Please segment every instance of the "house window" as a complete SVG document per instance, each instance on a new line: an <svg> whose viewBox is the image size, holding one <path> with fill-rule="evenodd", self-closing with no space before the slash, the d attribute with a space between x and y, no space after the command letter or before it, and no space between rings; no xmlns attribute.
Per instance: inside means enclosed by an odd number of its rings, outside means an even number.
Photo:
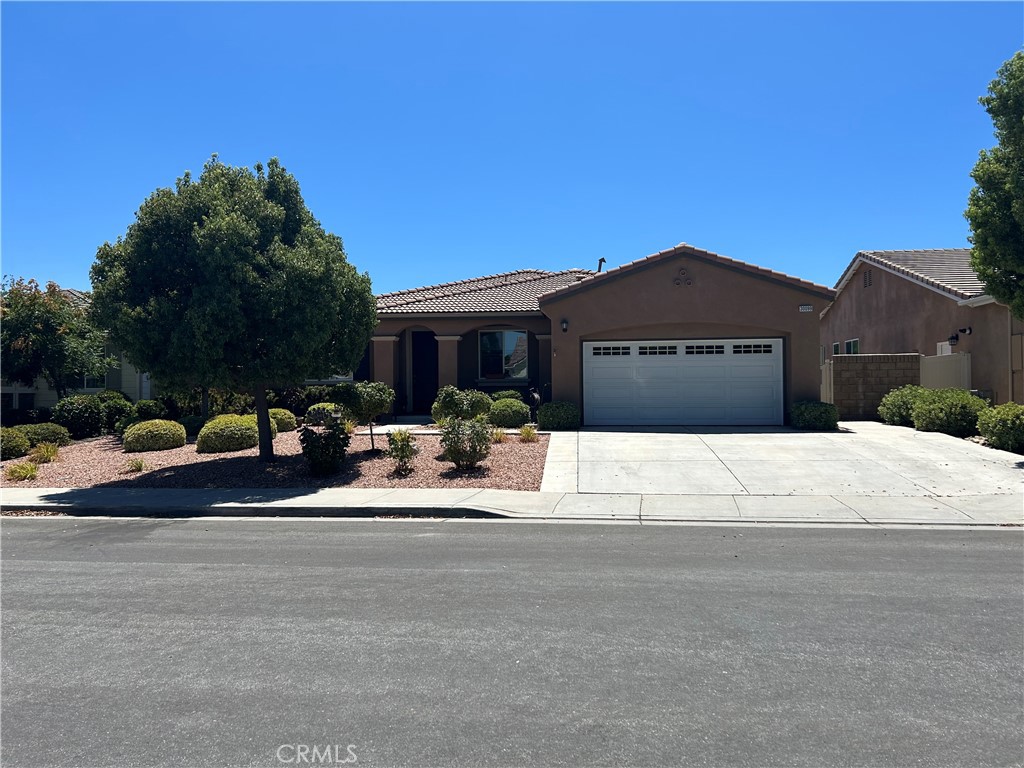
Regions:
<svg viewBox="0 0 1024 768"><path fill-rule="evenodd" d="M95 377L87 376L83 378L83 389L103 389L105 386L105 377Z"/></svg>
<svg viewBox="0 0 1024 768"><path fill-rule="evenodd" d="M845 341L844 349L846 354L859 354L859 339L853 339Z"/></svg>
<svg viewBox="0 0 1024 768"><path fill-rule="evenodd" d="M480 378L494 380L509 379L524 380L528 378L528 359L527 336L525 331L480 331L479 340Z"/></svg>
<svg viewBox="0 0 1024 768"><path fill-rule="evenodd" d="M839 342L834 342L832 345L832 355L836 355L840 354L840 346Z"/></svg>
<svg viewBox="0 0 1024 768"><path fill-rule="evenodd" d="M18 394L17 398L18 400L18 408L26 410L34 409L35 405L35 393L29 393L23 392Z"/></svg>

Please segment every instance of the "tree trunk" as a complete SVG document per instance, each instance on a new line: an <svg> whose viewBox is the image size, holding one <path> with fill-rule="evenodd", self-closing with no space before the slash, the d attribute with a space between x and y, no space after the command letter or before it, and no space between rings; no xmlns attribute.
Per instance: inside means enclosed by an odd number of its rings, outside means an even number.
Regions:
<svg viewBox="0 0 1024 768"><path fill-rule="evenodd" d="M201 417L204 423L209 419L209 388L205 386L201 388Z"/></svg>
<svg viewBox="0 0 1024 768"><path fill-rule="evenodd" d="M259 442L259 451L258 462L273 462L277 459L274 454L270 423L269 408L266 393L266 389L262 386L258 386L254 392Z"/></svg>

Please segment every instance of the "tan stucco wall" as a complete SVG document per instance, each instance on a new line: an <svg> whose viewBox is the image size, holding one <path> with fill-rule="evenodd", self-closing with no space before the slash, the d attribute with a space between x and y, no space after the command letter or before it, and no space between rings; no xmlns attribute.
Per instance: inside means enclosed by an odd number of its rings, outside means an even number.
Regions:
<svg viewBox="0 0 1024 768"><path fill-rule="evenodd" d="M572 401L582 406L582 342L596 340L776 337L784 339L785 360L784 377L786 411L795 400L818 400L820 385L818 339L818 317L829 301L826 295L691 255L678 255L617 275L542 302L541 309L550 317L552 330L552 399ZM561 320L568 320L568 332L561 332ZM799 312L800 305L811 305L811 312Z"/></svg>
<svg viewBox="0 0 1024 768"><path fill-rule="evenodd" d="M1010 314L1007 307L993 303L973 308L959 305L955 299L873 265L871 285L864 288L863 271L869 265L861 264L821 321L820 342L825 348L825 358L832 358L832 343L839 342L842 353L845 340L858 338L860 354L915 353L930 356L936 355L936 346L960 328L972 327L971 335L962 334L952 351L971 353L972 388L992 391L994 404L1011 400L1010 381ZM1024 403L1024 392L1015 388L1012 399Z"/></svg>

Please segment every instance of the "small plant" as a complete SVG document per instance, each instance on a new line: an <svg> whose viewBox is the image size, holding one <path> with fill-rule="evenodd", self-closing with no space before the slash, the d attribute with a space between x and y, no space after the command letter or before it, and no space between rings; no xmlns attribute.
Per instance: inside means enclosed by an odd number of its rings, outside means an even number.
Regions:
<svg viewBox="0 0 1024 768"><path fill-rule="evenodd" d="M441 424L443 420L450 418L471 419L481 415L485 415L490 411L492 404L491 398L484 393L476 390L459 391L454 385L446 385L440 389L431 410L431 415L436 423Z"/></svg>
<svg viewBox="0 0 1024 768"><path fill-rule="evenodd" d="M141 421L164 419L167 414L167 409L163 404L158 401L152 400L138 400L134 407L135 414Z"/></svg>
<svg viewBox="0 0 1024 768"><path fill-rule="evenodd" d="M186 428L181 424L174 421L156 419L145 421L133 425L125 431L123 439L123 448L126 453L132 453L168 450L184 446L186 441Z"/></svg>
<svg viewBox="0 0 1024 768"><path fill-rule="evenodd" d="M794 404L791 413L791 424L795 429L826 431L834 431L838 429L838 409L834 404L817 401L802 401Z"/></svg>
<svg viewBox="0 0 1024 768"><path fill-rule="evenodd" d="M342 419L350 417L350 413L338 404L331 402L321 402L310 407L306 412L304 419L304 424L308 426L322 426L329 423L336 418L335 414L340 414Z"/></svg>
<svg viewBox="0 0 1024 768"><path fill-rule="evenodd" d="M11 465L7 467L5 475L7 479L14 481L34 480L38 474L38 469L37 465L29 461Z"/></svg>
<svg viewBox="0 0 1024 768"><path fill-rule="evenodd" d="M358 423L353 419L343 419L341 422L342 426L346 433L350 436L354 435L358 427Z"/></svg>
<svg viewBox="0 0 1024 768"><path fill-rule="evenodd" d="M395 461L395 473L399 475L406 475L412 472L412 461L419 452L419 448L416 444L416 439L409 429L399 429L387 434L388 446L385 452L387 456Z"/></svg>
<svg viewBox="0 0 1024 768"><path fill-rule="evenodd" d="M510 399L523 401L522 394L516 390L502 390L492 393L490 396L492 400L496 402L503 399Z"/></svg>
<svg viewBox="0 0 1024 768"><path fill-rule="evenodd" d="M140 457L135 457L126 461L124 471L126 473L138 473L143 471L147 468L144 459Z"/></svg>
<svg viewBox="0 0 1024 768"><path fill-rule="evenodd" d="M949 388L945 389L932 390L930 396L917 400L912 410L912 418L915 430L939 432L956 437L967 437L977 434L979 415L989 407L986 401L971 394L965 390Z"/></svg>
<svg viewBox="0 0 1024 768"><path fill-rule="evenodd" d="M504 399L494 402L488 417L490 422L495 426L509 428L518 428L530 421L530 407L520 399Z"/></svg>
<svg viewBox="0 0 1024 768"><path fill-rule="evenodd" d="M73 439L80 439L97 436L102 433L105 423L105 417L103 403L96 395L73 395L60 400L53 409L52 418L54 422L66 428Z"/></svg>
<svg viewBox="0 0 1024 768"><path fill-rule="evenodd" d="M497 444L506 443L508 440L508 436L505 430L499 427L491 428L491 442Z"/></svg>
<svg viewBox="0 0 1024 768"><path fill-rule="evenodd" d="M295 431L297 426L296 418L292 412L283 408L271 408L269 411L270 418L275 422L278 433L284 432Z"/></svg>
<svg viewBox="0 0 1024 768"><path fill-rule="evenodd" d="M7 427L0 427L0 460L6 461L24 456L28 453L31 447L30 441L21 428Z"/></svg>
<svg viewBox="0 0 1024 768"><path fill-rule="evenodd" d="M1024 405L1013 403L1006 403L990 409L982 410L978 416L977 427L979 432L990 446L997 449L1019 453L1024 453Z"/></svg>
<svg viewBox="0 0 1024 768"><path fill-rule="evenodd" d="M311 474L315 476L327 476L339 471L344 461L351 437L345 430L344 425L338 420L332 420L322 428L316 428L304 425L299 429L299 438L303 454L308 463Z"/></svg>
<svg viewBox="0 0 1024 768"><path fill-rule="evenodd" d="M539 406L537 420L539 429L547 431L566 430L575 430L579 428L581 419L579 409L576 404L565 401L553 401Z"/></svg>
<svg viewBox="0 0 1024 768"><path fill-rule="evenodd" d="M912 410L915 404L923 398L928 397L931 390L915 385L906 385L890 391L882 397L878 409L878 415L884 423L896 426L904 426L909 427L913 426L912 415Z"/></svg>
<svg viewBox="0 0 1024 768"><path fill-rule="evenodd" d="M470 469L476 467L480 461L486 459L490 452L491 440L487 423L481 416L473 419L448 418L442 423L440 440L445 459L452 462L459 469Z"/></svg>
<svg viewBox="0 0 1024 768"><path fill-rule="evenodd" d="M58 457L59 448L56 444L50 443L38 443L32 450L29 455L29 461L37 465L54 462Z"/></svg>
<svg viewBox="0 0 1024 768"><path fill-rule="evenodd" d="M538 434L536 428L531 425L525 425L519 429L519 438L520 442L527 443L534 443L538 441Z"/></svg>

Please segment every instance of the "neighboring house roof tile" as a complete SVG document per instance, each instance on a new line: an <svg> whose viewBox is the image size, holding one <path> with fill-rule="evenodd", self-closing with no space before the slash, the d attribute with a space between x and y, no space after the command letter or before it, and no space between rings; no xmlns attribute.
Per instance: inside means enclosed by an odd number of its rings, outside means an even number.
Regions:
<svg viewBox="0 0 1024 768"><path fill-rule="evenodd" d="M584 279L556 289L542 297L542 302L546 302L572 292L583 289L607 279L613 279L626 273L649 266L657 262L678 256L692 256L788 284L817 294L830 299L835 295L831 288L779 272L720 255L685 243L681 243L675 247L600 273L592 273Z"/></svg>
<svg viewBox="0 0 1024 768"><path fill-rule="evenodd" d="M840 290L852 275L858 260L876 263L916 281L945 292L958 299L969 299L985 293L985 286L970 265L971 248L953 249L861 251L854 258L836 287Z"/></svg>
<svg viewBox="0 0 1024 768"><path fill-rule="evenodd" d="M88 307L91 302L91 295L92 294L75 289L63 288L59 290L72 304L78 307Z"/></svg>
<svg viewBox="0 0 1024 768"><path fill-rule="evenodd" d="M562 286L571 284L594 273L589 270L573 269L557 272L534 270L523 270L383 294L377 297L377 314L509 313L514 312L539 312L538 297Z"/></svg>

